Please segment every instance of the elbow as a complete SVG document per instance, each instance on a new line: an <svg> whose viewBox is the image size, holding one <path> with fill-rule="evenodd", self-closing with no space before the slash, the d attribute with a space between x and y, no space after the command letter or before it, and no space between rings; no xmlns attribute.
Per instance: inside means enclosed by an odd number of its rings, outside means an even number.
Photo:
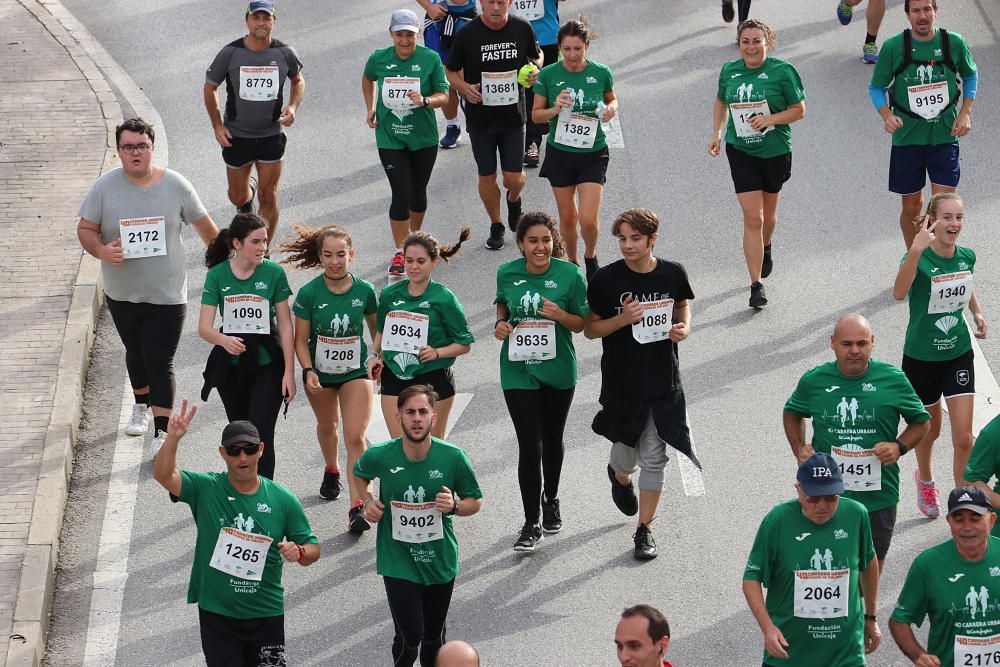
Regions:
<svg viewBox="0 0 1000 667"><path fill-rule="evenodd" d="M586 339L591 340L598 338L595 332L591 326L584 326L583 333Z"/></svg>
<svg viewBox="0 0 1000 667"><path fill-rule="evenodd" d="M906 292L901 292L894 290L893 293L893 297L895 301L904 301L906 297Z"/></svg>

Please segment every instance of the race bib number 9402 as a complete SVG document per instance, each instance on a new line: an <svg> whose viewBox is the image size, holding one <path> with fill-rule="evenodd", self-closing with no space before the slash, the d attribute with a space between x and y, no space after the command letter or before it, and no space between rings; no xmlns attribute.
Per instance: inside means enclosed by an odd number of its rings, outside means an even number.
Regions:
<svg viewBox="0 0 1000 667"><path fill-rule="evenodd" d="M391 501L393 539L403 542L412 543L423 543L441 540L443 535L442 513L436 509L434 503L408 503L397 501Z"/></svg>

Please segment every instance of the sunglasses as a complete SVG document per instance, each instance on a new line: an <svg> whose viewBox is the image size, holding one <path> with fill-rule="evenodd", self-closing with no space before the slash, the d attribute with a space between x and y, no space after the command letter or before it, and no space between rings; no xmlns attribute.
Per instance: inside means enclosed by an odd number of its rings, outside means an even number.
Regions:
<svg viewBox="0 0 1000 667"><path fill-rule="evenodd" d="M242 445L237 444L225 445L224 449L227 455L231 457L238 457L241 451L249 456L255 455L260 450L260 443L247 443Z"/></svg>
<svg viewBox="0 0 1000 667"><path fill-rule="evenodd" d="M807 503L812 504L818 504L822 502L829 504L836 502L839 496L835 495L824 495L822 496L806 496L805 498Z"/></svg>

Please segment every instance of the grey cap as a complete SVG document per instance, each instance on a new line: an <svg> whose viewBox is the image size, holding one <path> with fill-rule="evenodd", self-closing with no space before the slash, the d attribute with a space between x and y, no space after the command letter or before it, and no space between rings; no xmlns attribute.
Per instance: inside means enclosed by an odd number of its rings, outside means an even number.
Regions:
<svg viewBox="0 0 1000 667"><path fill-rule="evenodd" d="M399 9L392 14L390 25L390 32L406 30L419 33L421 25L420 20L416 13L408 9Z"/></svg>

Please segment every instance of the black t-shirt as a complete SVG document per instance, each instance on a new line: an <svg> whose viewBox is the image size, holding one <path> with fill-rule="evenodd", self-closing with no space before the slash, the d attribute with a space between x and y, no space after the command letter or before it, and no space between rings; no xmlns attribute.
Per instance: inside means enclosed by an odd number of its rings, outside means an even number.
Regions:
<svg viewBox="0 0 1000 667"><path fill-rule="evenodd" d="M647 400L661 397L681 386L678 363L677 344L668 339L642 344L634 338L631 326L625 326L602 339L603 353L601 362L602 374L601 403L606 404L608 399L617 402L624 400ZM592 312L604 319L614 317L621 311L623 302L631 294L634 300L644 302L673 299L674 303L695 298L682 264L657 258L657 266L648 273L637 273L628 268L624 260L619 260L600 269L588 286L588 300Z"/></svg>
<svg viewBox="0 0 1000 667"><path fill-rule="evenodd" d="M485 25L480 17L467 24L455 35L446 66L451 71L464 71L464 80L471 84L482 84L482 73L516 72L528 62L540 58L541 51L530 23L516 16L509 16L504 28L494 30ZM488 106L482 103L464 105L467 124L470 128L484 129L492 127L515 128L525 124L525 101L523 88L515 83L517 102L499 106Z"/></svg>

